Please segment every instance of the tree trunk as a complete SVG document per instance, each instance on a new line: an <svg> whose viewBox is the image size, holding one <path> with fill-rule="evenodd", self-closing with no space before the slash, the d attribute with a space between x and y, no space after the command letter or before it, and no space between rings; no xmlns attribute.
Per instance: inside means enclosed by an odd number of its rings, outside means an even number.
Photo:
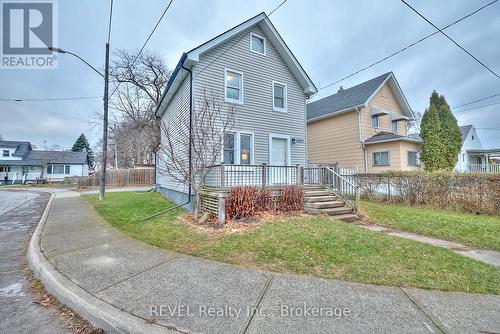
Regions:
<svg viewBox="0 0 500 334"><path fill-rule="evenodd" d="M198 191L196 191L195 195L194 212L194 220L197 221L198 221L199 215L201 211L201 199L200 192Z"/></svg>

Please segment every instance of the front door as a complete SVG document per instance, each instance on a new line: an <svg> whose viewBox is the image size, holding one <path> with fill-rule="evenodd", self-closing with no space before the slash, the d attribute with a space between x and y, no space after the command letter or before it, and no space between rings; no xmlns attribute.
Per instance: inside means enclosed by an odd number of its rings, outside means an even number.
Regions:
<svg viewBox="0 0 500 334"><path fill-rule="evenodd" d="M289 170L285 167L280 167L289 165L289 142L287 138L273 137L271 138L270 157L270 161L269 178L272 184L288 184L291 175Z"/></svg>

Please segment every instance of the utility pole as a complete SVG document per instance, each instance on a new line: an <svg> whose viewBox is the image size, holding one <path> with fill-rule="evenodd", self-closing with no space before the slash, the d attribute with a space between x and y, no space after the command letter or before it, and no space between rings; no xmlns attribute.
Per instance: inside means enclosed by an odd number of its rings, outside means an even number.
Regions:
<svg viewBox="0 0 500 334"><path fill-rule="evenodd" d="M100 185L99 200L103 200L105 196L106 167L107 163L107 152L108 130L108 113L109 91L109 43L106 43L105 60L104 86L104 93L103 100L104 104L103 127L103 131L102 162L100 180Z"/></svg>

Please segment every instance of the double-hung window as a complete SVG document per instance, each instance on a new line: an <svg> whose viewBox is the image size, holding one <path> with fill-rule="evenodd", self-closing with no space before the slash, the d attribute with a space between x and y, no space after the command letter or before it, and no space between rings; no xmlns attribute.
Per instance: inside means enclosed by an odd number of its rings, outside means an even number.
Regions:
<svg viewBox="0 0 500 334"><path fill-rule="evenodd" d="M229 164L234 164L235 162L235 140L236 134L234 133L225 133L223 141L224 141L223 146L223 162Z"/></svg>
<svg viewBox="0 0 500 334"><path fill-rule="evenodd" d="M371 118L371 124L372 128L378 128L379 126L379 120L378 115L372 115Z"/></svg>
<svg viewBox="0 0 500 334"><path fill-rule="evenodd" d="M3 157L9 157L10 155L10 151L8 150L3 150Z"/></svg>
<svg viewBox="0 0 500 334"><path fill-rule="evenodd" d="M227 69L225 69L225 101L233 103L243 104L243 73Z"/></svg>
<svg viewBox="0 0 500 334"><path fill-rule="evenodd" d="M272 83L273 85L273 110L275 111L286 112L287 110L287 85L273 81Z"/></svg>
<svg viewBox="0 0 500 334"><path fill-rule="evenodd" d="M250 51L264 55L265 55L266 47L266 43L264 38L255 34L251 33L250 36Z"/></svg>
<svg viewBox="0 0 500 334"><path fill-rule="evenodd" d="M234 132L229 132L224 134L223 147L223 157L222 161L227 164L237 164L248 165L252 164L253 158L253 134L249 133L241 132L232 133Z"/></svg>
<svg viewBox="0 0 500 334"><path fill-rule="evenodd" d="M373 155L373 166L389 166L389 152L387 151L383 151L385 152L374 152Z"/></svg>
<svg viewBox="0 0 500 334"><path fill-rule="evenodd" d="M420 161L419 152L413 151L408 151L408 166L420 166Z"/></svg>
<svg viewBox="0 0 500 334"><path fill-rule="evenodd" d="M393 133L397 133L398 131L398 121L392 121L392 131Z"/></svg>

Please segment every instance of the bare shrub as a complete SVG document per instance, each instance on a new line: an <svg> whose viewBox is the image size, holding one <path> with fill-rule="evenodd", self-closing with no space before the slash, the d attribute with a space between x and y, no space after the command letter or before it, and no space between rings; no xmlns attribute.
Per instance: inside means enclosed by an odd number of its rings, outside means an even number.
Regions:
<svg viewBox="0 0 500 334"><path fill-rule="evenodd" d="M304 206L303 204L304 198L304 190L302 186L296 185L286 185L282 187L281 195L277 201L276 206L276 211L287 212L293 212L302 211Z"/></svg>

